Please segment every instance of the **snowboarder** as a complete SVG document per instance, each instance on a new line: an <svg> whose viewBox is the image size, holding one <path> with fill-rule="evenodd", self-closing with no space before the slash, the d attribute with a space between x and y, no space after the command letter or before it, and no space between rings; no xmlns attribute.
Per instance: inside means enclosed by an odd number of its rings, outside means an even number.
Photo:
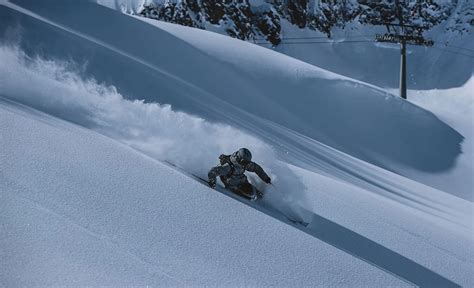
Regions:
<svg viewBox="0 0 474 288"><path fill-rule="evenodd" d="M244 173L245 171L254 172L267 184L271 184L271 179L264 171L261 166L251 161L252 155L250 151L246 148L242 148L230 155L225 155L223 154L219 156L220 161L220 165L212 168L208 173L209 185L213 189L216 185L216 177L219 176L226 188L251 200L254 201L262 197L262 193L249 183L245 174Z"/></svg>

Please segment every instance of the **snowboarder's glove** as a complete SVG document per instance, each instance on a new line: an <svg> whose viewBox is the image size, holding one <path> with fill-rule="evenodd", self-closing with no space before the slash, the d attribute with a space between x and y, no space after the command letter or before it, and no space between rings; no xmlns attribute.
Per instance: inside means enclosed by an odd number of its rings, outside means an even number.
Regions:
<svg viewBox="0 0 474 288"><path fill-rule="evenodd" d="M271 184L271 179L272 178L268 177L264 180L266 182L264 183Z"/></svg>
<svg viewBox="0 0 474 288"><path fill-rule="evenodd" d="M209 187L214 188L216 187L216 179L209 179L208 183Z"/></svg>

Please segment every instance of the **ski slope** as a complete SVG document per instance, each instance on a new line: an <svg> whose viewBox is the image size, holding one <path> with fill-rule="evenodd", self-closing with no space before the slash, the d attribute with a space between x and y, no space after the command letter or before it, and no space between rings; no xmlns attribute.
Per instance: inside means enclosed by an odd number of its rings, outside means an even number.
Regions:
<svg viewBox="0 0 474 288"><path fill-rule="evenodd" d="M394 215L370 205L371 215L364 213L364 191L354 191L354 187L337 184L322 176L295 169L307 182L308 187L324 188L325 192L318 195L318 202L326 204L318 210L340 220L344 227L315 214L308 229L302 232L195 182L161 163L109 138L2 98L1 102L2 168L2 222L4 226L1 237L5 265L1 275L2 283L7 286L58 285L141 285L156 284L169 286L194 285L363 285L367 284L404 286L410 283L441 283L453 287L453 282L345 227L353 226L376 238L382 239L406 253L415 255L421 252L429 260L427 264L469 282L469 272L462 262L471 261L464 248L447 245L459 242L464 235L454 225L455 231L444 228L448 235L438 235L440 227L418 226L417 230L429 228L425 236L433 234L429 244L424 237L413 237L398 226L405 221L411 226L413 219L404 219L395 211ZM347 200L360 208L344 213L337 213L336 207L348 206ZM376 221L377 226L367 225L374 213L386 219ZM394 216L399 217L397 227L385 220ZM379 233L386 229L397 233L399 238ZM353 191L342 195L336 200L338 192L348 189ZM375 252L389 257L379 260ZM362 196L354 197L354 192L360 192ZM430 258L435 255L440 258L436 261ZM377 263L382 267L372 266L371 262ZM338 245L339 250L327 244Z"/></svg>
<svg viewBox="0 0 474 288"><path fill-rule="evenodd" d="M420 182L426 180L416 172L441 173L452 168L461 152L462 135L436 118L433 114L401 100L376 87L361 83L257 46L209 32L138 18L133 18L92 3L53 1L55 10L36 1L16 1L8 5L24 4L31 10L22 11L20 5L13 9L5 9L2 17L6 35L16 35L15 30L21 20L21 40L15 39L26 53L41 50L45 58L76 62L81 74L116 88L126 99L142 99L146 101L170 104L177 110L197 115L206 119L245 128L263 137L270 125L259 123L262 118L350 155ZM303 147L296 152L295 146L301 141L293 141L293 136L288 139L288 144L279 139L272 146L291 146L292 153L305 154L299 161L321 162L321 157ZM468 198L471 191L452 191L446 183L424 183L460 197ZM272 131L265 141L272 141L272 136L279 131ZM87 22L79 15L88 14ZM283 147L283 152L290 152L289 148Z"/></svg>
<svg viewBox="0 0 474 288"><path fill-rule="evenodd" d="M0 72L2 164L2 223L6 228L0 238L8 268L1 270L1 282L9 285L241 285L376 285L414 285L469 286L473 284L472 210L472 187L457 182L453 191L447 183L438 183L422 175L448 171L457 165L466 133L453 129L430 112L395 97L378 88L256 46L208 32L131 17L89 2L15 1L0 4L2 43L0 47ZM203 177L218 155L247 145L257 161L270 172L276 188L266 188L265 206L299 216L311 224L305 228L285 224L277 213L270 213L209 189L160 162L169 161ZM447 175L446 180L461 178Z"/></svg>
<svg viewBox="0 0 474 288"><path fill-rule="evenodd" d="M1 216L3 228L0 235L2 260L1 283L7 287L26 286L42 286L125 285L130 286L153 285L175 286L192 285L269 285L342 284L375 282L381 285L407 285L403 281L312 237L187 178L157 161L143 155L122 144L85 129L11 102L2 98L0 107L2 144L2 187ZM346 279L332 277L333 273L355 275Z"/></svg>

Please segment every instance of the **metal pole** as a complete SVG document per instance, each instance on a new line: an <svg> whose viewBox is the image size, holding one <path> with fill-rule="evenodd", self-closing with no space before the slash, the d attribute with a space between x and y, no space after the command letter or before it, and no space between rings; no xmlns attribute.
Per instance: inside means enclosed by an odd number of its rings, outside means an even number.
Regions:
<svg viewBox="0 0 474 288"><path fill-rule="evenodd" d="M406 83L406 43L403 39L401 42L401 56L400 75L400 94L401 98L406 99L407 99L407 93L406 88L407 90Z"/></svg>

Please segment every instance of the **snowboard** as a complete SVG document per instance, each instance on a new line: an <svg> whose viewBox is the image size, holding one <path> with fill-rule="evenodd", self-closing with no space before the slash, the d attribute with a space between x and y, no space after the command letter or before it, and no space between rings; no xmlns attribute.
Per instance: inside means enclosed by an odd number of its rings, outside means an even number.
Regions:
<svg viewBox="0 0 474 288"><path fill-rule="evenodd" d="M253 199L246 194L236 189L231 189L224 187L223 188L233 193L250 201ZM191 173L190 175L194 177L194 178L202 183L207 185L209 184L208 180L205 179L201 177ZM257 199L253 201L257 201L263 198L264 196L263 192L259 190L254 186L252 184L253 189L257 190L256 191Z"/></svg>

